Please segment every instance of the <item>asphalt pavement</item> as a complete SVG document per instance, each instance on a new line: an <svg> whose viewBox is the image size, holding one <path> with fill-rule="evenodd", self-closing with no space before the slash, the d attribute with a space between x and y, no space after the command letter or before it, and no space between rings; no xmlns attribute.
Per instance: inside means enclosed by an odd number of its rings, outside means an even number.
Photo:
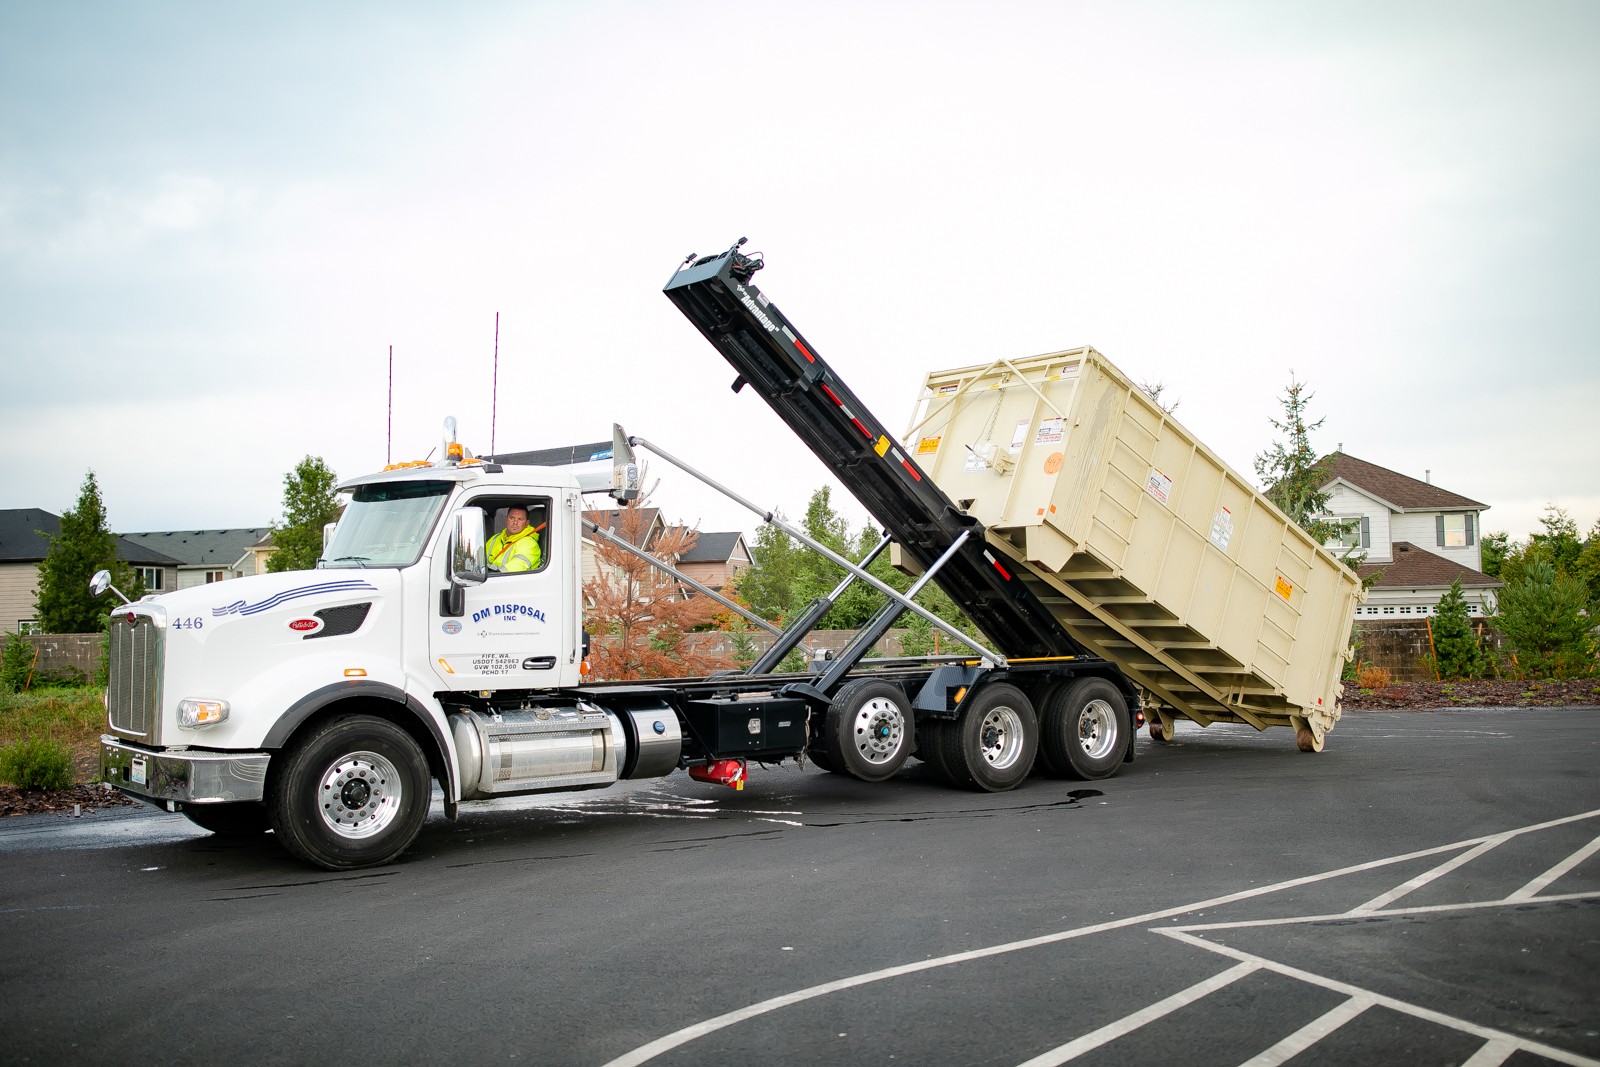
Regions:
<svg viewBox="0 0 1600 1067"><path fill-rule="evenodd" d="M894 782L869 786L806 767L755 768L744 792L673 777L609 790L467 805L453 825L435 810L416 845L394 866L337 875L299 865L265 836L244 843L210 836L179 817L144 808L0 820L0 1063L301 1063L758 1064L1322 1064L1600 1064L1600 708L1347 713L1320 754L1299 754L1288 731L1184 725L1172 745L1140 738L1139 758L1112 780L1090 783L1035 778L1011 794L972 794L939 786L915 762Z"/></svg>

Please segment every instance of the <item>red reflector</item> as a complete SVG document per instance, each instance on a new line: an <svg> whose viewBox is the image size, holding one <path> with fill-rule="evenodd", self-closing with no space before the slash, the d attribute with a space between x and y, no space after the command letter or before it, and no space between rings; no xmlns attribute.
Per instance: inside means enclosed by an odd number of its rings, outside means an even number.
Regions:
<svg viewBox="0 0 1600 1067"><path fill-rule="evenodd" d="M908 460L902 459L901 461L902 465L915 480L920 481L922 476L914 469Z"/></svg>
<svg viewBox="0 0 1600 1067"><path fill-rule="evenodd" d="M815 362L816 358L797 337L794 342L795 347L811 362Z"/></svg>
<svg viewBox="0 0 1600 1067"><path fill-rule="evenodd" d="M869 440L873 436L869 430L856 418L852 418L852 422Z"/></svg>
<svg viewBox="0 0 1600 1067"><path fill-rule="evenodd" d="M842 401L838 397L825 383L820 386L827 396L838 406L843 407Z"/></svg>
<svg viewBox="0 0 1600 1067"><path fill-rule="evenodd" d="M1012 580L1012 577L1006 569L996 560L992 561L993 565L1007 581Z"/></svg>

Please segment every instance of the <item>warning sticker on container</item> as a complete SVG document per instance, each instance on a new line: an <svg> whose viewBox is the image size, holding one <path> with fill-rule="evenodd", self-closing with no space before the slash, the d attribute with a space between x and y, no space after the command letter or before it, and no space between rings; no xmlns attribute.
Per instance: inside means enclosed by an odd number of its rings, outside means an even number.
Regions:
<svg viewBox="0 0 1600 1067"><path fill-rule="evenodd" d="M1225 507L1220 507L1213 519L1209 537L1211 541L1221 549L1226 551L1233 535L1233 522L1231 511Z"/></svg>
<svg viewBox="0 0 1600 1067"><path fill-rule="evenodd" d="M1073 379L1078 376L1081 364L1075 362L1066 364L1054 369L1047 374L1047 381L1067 379Z"/></svg>
<svg viewBox="0 0 1600 1067"><path fill-rule="evenodd" d="M959 387L959 383L952 382L938 386L935 391L935 396L943 396L956 392Z"/></svg>
<svg viewBox="0 0 1600 1067"><path fill-rule="evenodd" d="M1063 440L1064 432L1064 419L1057 417L1043 419L1040 423L1034 439L1034 444L1048 444L1059 443Z"/></svg>
<svg viewBox="0 0 1600 1067"><path fill-rule="evenodd" d="M933 436L920 438L917 449L917 454L931 454L937 452L943 436Z"/></svg>
<svg viewBox="0 0 1600 1067"><path fill-rule="evenodd" d="M1018 421L1014 428L1014 432L1010 447L1010 451L1014 454L1020 451L1025 441L1030 420L1024 419Z"/></svg>
<svg viewBox="0 0 1600 1067"><path fill-rule="evenodd" d="M1145 488L1148 493L1163 504L1168 504L1173 485L1172 480L1152 465L1150 469Z"/></svg>
<svg viewBox="0 0 1600 1067"><path fill-rule="evenodd" d="M1291 583L1279 574L1276 579L1274 590L1280 597L1286 601L1290 599L1293 591L1293 587Z"/></svg>

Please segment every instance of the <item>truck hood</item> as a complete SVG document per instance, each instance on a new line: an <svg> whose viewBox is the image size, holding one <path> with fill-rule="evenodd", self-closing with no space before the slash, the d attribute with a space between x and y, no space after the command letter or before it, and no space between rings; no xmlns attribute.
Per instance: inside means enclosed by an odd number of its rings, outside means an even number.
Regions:
<svg viewBox="0 0 1600 1067"><path fill-rule="evenodd" d="M333 602L343 602L363 594L375 594L394 585L395 571L374 569L370 571L341 569L331 570L290 571L246 577L161 594L148 603L162 607L168 615L194 615L210 624L236 618L246 619L258 616L309 612Z"/></svg>

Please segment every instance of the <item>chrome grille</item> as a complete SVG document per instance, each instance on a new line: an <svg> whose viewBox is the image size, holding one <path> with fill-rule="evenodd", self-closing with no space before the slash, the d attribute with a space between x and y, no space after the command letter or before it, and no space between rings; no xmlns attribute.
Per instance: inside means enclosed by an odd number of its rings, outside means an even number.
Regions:
<svg viewBox="0 0 1600 1067"><path fill-rule="evenodd" d="M124 736L156 742L161 704L161 673L164 632L147 616L112 615L110 627L108 685L108 708L110 729Z"/></svg>

